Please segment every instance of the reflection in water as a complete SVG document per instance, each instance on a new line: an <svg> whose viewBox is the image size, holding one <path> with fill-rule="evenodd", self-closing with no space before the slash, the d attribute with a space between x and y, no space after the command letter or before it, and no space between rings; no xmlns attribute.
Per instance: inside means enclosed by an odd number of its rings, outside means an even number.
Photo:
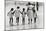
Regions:
<svg viewBox="0 0 46 31"><path fill-rule="evenodd" d="M38 28L37 27L36 23L35 25L34 23L34 29Z"/></svg>
<svg viewBox="0 0 46 31"><path fill-rule="evenodd" d="M37 25L35 24L31 24L30 28L32 29L36 29L37 27Z"/></svg>

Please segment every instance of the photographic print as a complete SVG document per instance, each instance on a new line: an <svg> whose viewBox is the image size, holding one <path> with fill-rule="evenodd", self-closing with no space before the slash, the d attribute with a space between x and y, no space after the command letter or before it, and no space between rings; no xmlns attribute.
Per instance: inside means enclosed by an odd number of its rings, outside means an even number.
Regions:
<svg viewBox="0 0 46 31"><path fill-rule="evenodd" d="M22 30L35 29L43 29L44 27L44 2L39 2L27 1L22 1L10 0L5 0L5 11L4 9L5 15L4 13L5 17L5 24L4 22L5 26L5 31L9 31Z"/></svg>

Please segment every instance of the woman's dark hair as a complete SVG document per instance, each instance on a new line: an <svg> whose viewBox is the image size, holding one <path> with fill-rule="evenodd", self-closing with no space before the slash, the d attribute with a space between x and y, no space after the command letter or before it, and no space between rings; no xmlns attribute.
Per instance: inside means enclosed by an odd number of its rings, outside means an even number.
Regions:
<svg viewBox="0 0 46 31"><path fill-rule="evenodd" d="M29 3L28 1L28 5L31 5L30 1Z"/></svg>
<svg viewBox="0 0 46 31"><path fill-rule="evenodd" d="M11 8L11 12L12 11L15 9Z"/></svg>
<svg viewBox="0 0 46 31"><path fill-rule="evenodd" d="M19 7L18 5L17 9L21 8Z"/></svg>
<svg viewBox="0 0 46 31"><path fill-rule="evenodd" d="M38 2L36 4L37 10L38 12L38 6L39 6Z"/></svg>

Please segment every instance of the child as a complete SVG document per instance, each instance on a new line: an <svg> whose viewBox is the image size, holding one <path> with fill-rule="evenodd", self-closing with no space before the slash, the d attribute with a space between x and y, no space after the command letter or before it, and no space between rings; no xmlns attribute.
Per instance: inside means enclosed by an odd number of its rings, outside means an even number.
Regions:
<svg viewBox="0 0 46 31"><path fill-rule="evenodd" d="M13 25L13 15L14 15L13 11L14 9L12 7L11 9L8 13L8 15L10 19L9 24L12 25Z"/></svg>
<svg viewBox="0 0 46 31"><path fill-rule="evenodd" d="M25 8L23 8L22 16L23 20L22 21L24 26L25 22Z"/></svg>
<svg viewBox="0 0 46 31"><path fill-rule="evenodd" d="M25 16L26 14L25 9L24 7L22 13L20 10L20 12L22 15L22 20L23 24L22 22L23 26L25 23Z"/></svg>
<svg viewBox="0 0 46 31"><path fill-rule="evenodd" d="M15 10L15 14L14 12L16 18L16 22L18 26L19 24L19 18L20 14L19 10L20 12L19 8L21 7L17 6L17 10Z"/></svg>

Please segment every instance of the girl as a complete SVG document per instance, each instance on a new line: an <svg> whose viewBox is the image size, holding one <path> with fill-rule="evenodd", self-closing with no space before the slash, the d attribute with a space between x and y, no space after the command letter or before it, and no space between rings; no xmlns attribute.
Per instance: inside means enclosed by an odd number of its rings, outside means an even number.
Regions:
<svg viewBox="0 0 46 31"><path fill-rule="evenodd" d="M9 24L12 25L13 25L13 15L14 15L13 11L14 9L12 7L11 9L8 13L8 15L10 19Z"/></svg>

